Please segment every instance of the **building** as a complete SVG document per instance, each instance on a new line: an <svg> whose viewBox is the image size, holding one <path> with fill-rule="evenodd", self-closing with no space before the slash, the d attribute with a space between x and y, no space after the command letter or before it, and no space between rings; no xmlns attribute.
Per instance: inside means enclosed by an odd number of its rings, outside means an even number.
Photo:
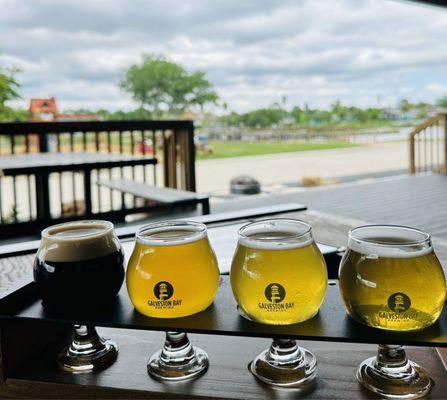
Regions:
<svg viewBox="0 0 447 400"><path fill-rule="evenodd" d="M59 113L55 97L50 98L32 98L30 101L29 112L31 121L81 121L98 120L99 116L96 114L79 114Z"/></svg>
<svg viewBox="0 0 447 400"><path fill-rule="evenodd" d="M58 115L58 110L55 98L51 97L52 98L32 98L30 101L29 111L30 115L30 121L52 121L56 120L56 116Z"/></svg>

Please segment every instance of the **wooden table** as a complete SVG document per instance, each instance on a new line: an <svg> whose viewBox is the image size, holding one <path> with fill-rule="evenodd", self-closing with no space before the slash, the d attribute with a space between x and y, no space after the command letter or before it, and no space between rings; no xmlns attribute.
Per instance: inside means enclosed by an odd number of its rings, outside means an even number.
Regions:
<svg viewBox="0 0 447 400"><path fill-rule="evenodd" d="M48 221L50 218L49 174L56 172L78 171L83 173L84 181L84 190L85 212L86 217L91 216L91 171L97 169L143 165L153 165L157 163L157 159L138 156L120 154L90 153L78 152L80 153L33 153L9 155L0 157L0 176L35 175L36 179L36 197L37 219L43 221Z"/></svg>
<svg viewBox="0 0 447 400"><path fill-rule="evenodd" d="M37 330L31 321L13 326L3 327L1 343L12 358L5 365L6 357L0 365L4 381L0 388L0 397L5 398L133 398L218 398L245 399L276 398L280 399L299 398L367 399L376 397L362 390L355 378L355 371L360 361L376 353L376 345L312 342L301 341L300 344L312 350L318 356L319 370L316 386L306 394L291 390L275 390L257 382L247 369L248 362L257 354L269 345L269 340L249 338L203 335L190 335L192 342L208 351L211 364L209 371L197 381L178 384L168 384L155 381L147 376L145 365L147 357L162 345L163 333L155 332L102 328L101 332L115 339L120 344L120 354L116 363L108 369L99 373L83 375L67 375L56 370L54 362L55 354L68 339L67 330L62 330L60 325L41 326ZM311 223L317 240L339 246L345 246L348 229L362 222L339 218L311 211L285 214ZM430 398L445 399L447 391L447 373L439 352L432 348L407 347L407 352L410 357L424 366L436 382ZM9 282L30 276L32 255L24 255L19 257L4 259L0 262L0 289L3 282ZM436 250L443 264L447 266L447 243L435 239ZM24 356L30 348L35 354L29 358ZM38 349L45 346L43 351Z"/></svg>

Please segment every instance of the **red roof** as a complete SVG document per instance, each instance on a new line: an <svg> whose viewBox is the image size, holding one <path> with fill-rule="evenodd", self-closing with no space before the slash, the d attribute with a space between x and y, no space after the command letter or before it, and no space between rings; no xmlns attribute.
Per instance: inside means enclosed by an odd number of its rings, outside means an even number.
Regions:
<svg viewBox="0 0 447 400"><path fill-rule="evenodd" d="M39 99L35 98L31 99L30 104L29 110L32 115L34 115L42 113L48 113L57 114L58 112L56 101L54 97L50 97L52 98L44 98Z"/></svg>
<svg viewBox="0 0 447 400"><path fill-rule="evenodd" d="M29 110L31 117L31 121L39 121L43 120L48 121L50 120L55 121L83 121L98 120L99 116L96 114L60 114L59 115L55 97L49 98L34 98L30 100L30 105ZM44 115L45 114L52 114L52 116Z"/></svg>

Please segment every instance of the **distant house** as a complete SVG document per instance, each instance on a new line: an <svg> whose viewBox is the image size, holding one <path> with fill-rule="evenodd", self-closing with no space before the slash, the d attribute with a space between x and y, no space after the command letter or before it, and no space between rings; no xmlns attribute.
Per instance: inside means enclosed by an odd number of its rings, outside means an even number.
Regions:
<svg viewBox="0 0 447 400"><path fill-rule="evenodd" d="M57 107L55 97L49 98L34 98L30 100L30 108L29 106L30 120L33 121L51 121L55 120L58 113L58 109Z"/></svg>
<svg viewBox="0 0 447 400"><path fill-rule="evenodd" d="M83 121L98 120L99 116L96 114L79 114L59 113L55 97L50 98L32 98L30 101L29 112L31 121Z"/></svg>

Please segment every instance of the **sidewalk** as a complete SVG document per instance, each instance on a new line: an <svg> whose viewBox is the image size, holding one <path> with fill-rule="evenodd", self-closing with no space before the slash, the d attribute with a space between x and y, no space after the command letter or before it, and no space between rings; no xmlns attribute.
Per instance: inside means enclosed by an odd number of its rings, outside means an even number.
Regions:
<svg viewBox="0 0 447 400"><path fill-rule="evenodd" d="M202 192L208 192L220 194L228 193L231 178L243 174L251 175L260 181L262 185L270 185L278 183L299 183L303 177L310 176L325 178L330 178L404 169L408 167L408 142L403 140L398 142L384 142L349 148L268 155L243 157L212 160L201 160L196 162L196 173L197 191Z"/></svg>

